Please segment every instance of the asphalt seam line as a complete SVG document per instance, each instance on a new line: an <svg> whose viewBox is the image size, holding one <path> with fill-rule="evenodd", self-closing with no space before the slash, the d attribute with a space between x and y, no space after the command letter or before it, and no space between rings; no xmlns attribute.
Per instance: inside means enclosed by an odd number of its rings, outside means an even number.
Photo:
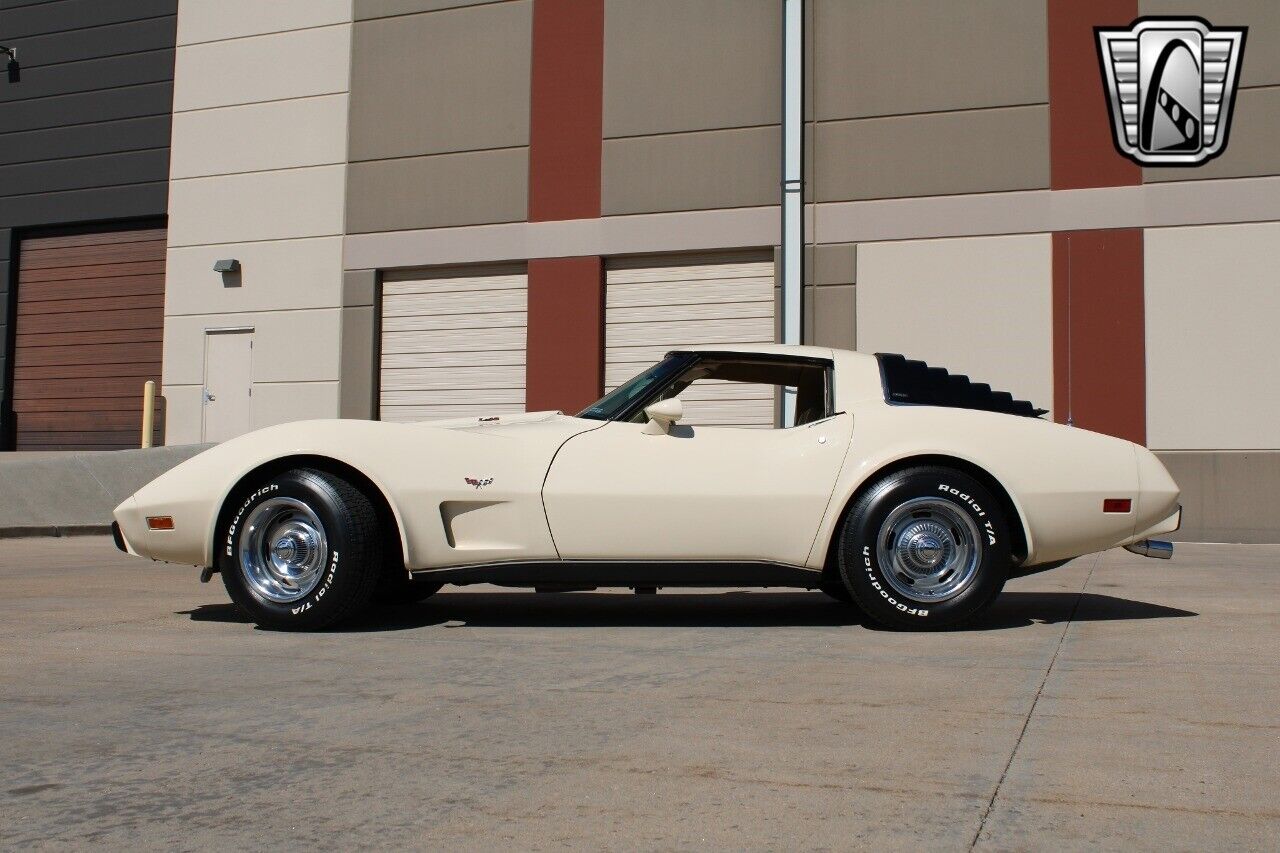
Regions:
<svg viewBox="0 0 1280 853"><path fill-rule="evenodd" d="M1002 773L980 819L979 825L968 849L973 852L977 845L1014 760L1020 747L1041 696L1065 642L1065 638L1075 618L1093 572L1101 558L1100 554L1095 557L1063 629L1050 662L1044 673Z"/></svg>

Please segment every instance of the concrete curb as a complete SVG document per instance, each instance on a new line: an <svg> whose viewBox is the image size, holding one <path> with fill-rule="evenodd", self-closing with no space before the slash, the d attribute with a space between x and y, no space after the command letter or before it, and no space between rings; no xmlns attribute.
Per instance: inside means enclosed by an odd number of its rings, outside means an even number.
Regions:
<svg viewBox="0 0 1280 853"><path fill-rule="evenodd" d="M150 481L202 451L210 445L183 445L140 450L96 451L0 456L0 538L77 536L108 533L114 508L122 501Z"/></svg>
<svg viewBox="0 0 1280 853"><path fill-rule="evenodd" d="M68 537L102 535L110 535L111 531L110 525L56 525L52 526L20 526L0 528L0 539L21 538L50 537L59 538Z"/></svg>

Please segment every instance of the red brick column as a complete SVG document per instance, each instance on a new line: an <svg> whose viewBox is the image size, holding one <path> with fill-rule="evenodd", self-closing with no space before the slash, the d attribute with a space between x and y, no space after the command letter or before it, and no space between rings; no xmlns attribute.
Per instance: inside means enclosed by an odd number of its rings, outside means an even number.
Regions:
<svg viewBox="0 0 1280 853"><path fill-rule="evenodd" d="M1143 234L1141 229L1057 232L1053 236L1054 419L1139 442L1145 442L1145 344ZM1126 26L1139 15L1137 0L1048 0L1048 39L1050 119L1051 186L1054 191L1142 184L1142 170L1117 152L1113 141L1093 26Z"/></svg>
<svg viewBox="0 0 1280 853"><path fill-rule="evenodd" d="M600 216L603 85L604 0L535 0L533 12L528 208L529 222L592 218ZM603 384L604 285L601 258L593 257L530 259L529 264L526 406L527 410L560 409L570 413L581 409L601 395Z"/></svg>
<svg viewBox="0 0 1280 853"><path fill-rule="evenodd" d="M530 411L558 409L571 413L581 410L601 396L603 384L604 309L603 296L603 267L600 257L533 259L529 260L529 280L526 408Z"/></svg>

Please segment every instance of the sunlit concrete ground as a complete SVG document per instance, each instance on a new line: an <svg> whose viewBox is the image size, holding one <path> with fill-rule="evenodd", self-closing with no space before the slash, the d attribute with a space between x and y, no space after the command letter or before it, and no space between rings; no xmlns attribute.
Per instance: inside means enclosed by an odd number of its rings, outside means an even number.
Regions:
<svg viewBox="0 0 1280 853"><path fill-rule="evenodd" d="M1170 564L1112 551L1012 583L987 618L967 631L905 635L869 629L851 611L817 593L749 591L533 594L485 587L446 591L417 607L386 609L346 631L303 636L256 630L230 606L218 581L201 586L194 571L117 554L107 538L0 540L0 845L7 847L283 848L653 848L844 849L861 846L921 849L1276 849L1280 835L1280 546L1181 546Z"/></svg>

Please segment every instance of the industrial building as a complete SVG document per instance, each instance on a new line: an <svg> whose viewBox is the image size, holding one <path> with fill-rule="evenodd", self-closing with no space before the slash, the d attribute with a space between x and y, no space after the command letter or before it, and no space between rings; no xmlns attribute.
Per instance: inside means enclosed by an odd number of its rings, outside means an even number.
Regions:
<svg viewBox="0 0 1280 853"><path fill-rule="evenodd" d="M669 349L691 343L783 341L782 235L784 81L802 73L802 342L911 355L967 374L1050 410L1048 418L1128 438L1157 450L1185 491L1185 539L1280 542L1271 494L1280 488L1280 394L1273 378L1280 296L1280 6L1270 0L807 0L800 63L786 69L783 0L0 0L0 43L18 50L7 79L0 77L0 358L0 447L15 450L136 447L142 382L161 380L159 434L167 444L219 441L265 425L317 416L405 420L539 409L577 410ZM1197 167L1139 167L1114 142L1094 29L1156 15L1203 16L1213 25L1249 27L1228 148ZM748 394L700 400L702 423L768 427L776 418L773 398Z"/></svg>

